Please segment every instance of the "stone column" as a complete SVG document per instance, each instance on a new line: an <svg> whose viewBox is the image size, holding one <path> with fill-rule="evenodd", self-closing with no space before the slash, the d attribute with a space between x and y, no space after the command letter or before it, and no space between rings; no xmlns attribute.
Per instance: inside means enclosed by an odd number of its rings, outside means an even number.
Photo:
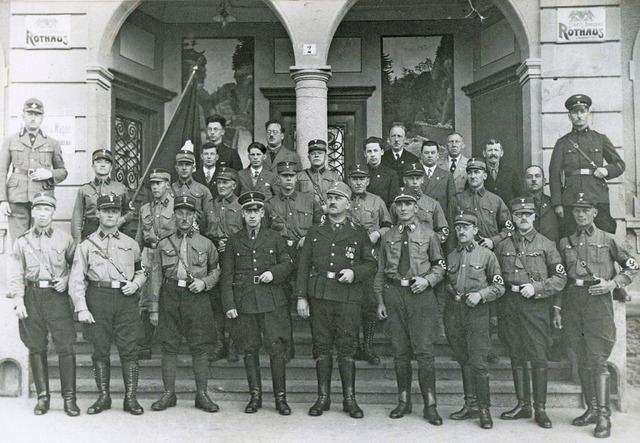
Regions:
<svg viewBox="0 0 640 443"><path fill-rule="evenodd" d="M296 99L296 131L297 151L302 163L303 168L309 167L307 147L308 142L313 139L321 139L327 141L328 126L327 121L327 82L331 75L330 67L312 68L290 67L291 75L295 83Z"/></svg>

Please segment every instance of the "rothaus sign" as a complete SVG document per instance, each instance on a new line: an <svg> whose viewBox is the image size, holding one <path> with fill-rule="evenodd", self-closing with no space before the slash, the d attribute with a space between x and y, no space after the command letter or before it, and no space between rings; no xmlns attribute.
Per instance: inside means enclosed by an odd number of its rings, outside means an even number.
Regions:
<svg viewBox="0 0 640 443"><path fill-rule="evenodd" d="M557 32L556 43L605 42L606 32L606 12L605 8L562 8L557 10Z"/></svg>
<svg viewBox="0 0 640 443"><path fill-rule="evenodd" d="M69 15L47 15L35 16L25 16L25 42L24 40L25 49L69 49L71 46L70 37L71 31Z"/></svg>

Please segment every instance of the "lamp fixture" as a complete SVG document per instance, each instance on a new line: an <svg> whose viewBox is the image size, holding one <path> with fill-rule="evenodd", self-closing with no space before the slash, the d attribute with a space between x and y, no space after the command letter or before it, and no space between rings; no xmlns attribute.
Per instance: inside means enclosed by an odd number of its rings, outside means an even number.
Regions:
<svg viewBox="0 0 640 443"><path fill-rule="evenodd" d="M219 23L224 27L229 23L234 22L238 19L232 15L231 15L227 8L228 8L226 0L222 0L219 7L217 15L213 17L212 21Z"/></svg>

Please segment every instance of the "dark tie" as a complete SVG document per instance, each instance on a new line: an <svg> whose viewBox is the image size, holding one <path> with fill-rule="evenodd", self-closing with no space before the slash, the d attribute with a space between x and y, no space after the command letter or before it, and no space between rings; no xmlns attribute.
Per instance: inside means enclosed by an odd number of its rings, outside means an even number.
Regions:
<svg viewBox="0 0 640 443"><path fill-rule="evenodd" d="M491 171L491 176L494 181L497 179L497 174L498 172L496 168L493 168Z"/></svg>
<svg viewBox="0 0 640 443"><path fill-rule="evenodd" d="M252 230L251 233L251 240L255 240L256 234L255 230Z"/></svg>
<svg viewBox="0 0 640 443"><path fill-rule="evenodd" d="M211 179L211 174L210 170L206 170L205 175L205 179L207 183L209 183Z"/></svg>
<svg viewBox="0 0 640 443"><path fill-rule="evenodd" d="M400 158L400 154L394 153L395 159L397 162Z"/></svg>
<svg viewBox="0 0 640 443"><path fill-rule="evenodd" d="M427 171L427 179L430 179L432 174L432 169L429 168Z"/></svg>
<svg viewBox="0 0 640 443"><path fill-rule="evenodd" d="M187 254L187 237L188 236L184 235L181 242L180 249L180 255L181 259L178 264L177 275L177 279L182 280L187 279L188 275L187 271L183 263L186 264L188 259Z"/></svg>
<svg viewBox="0 0 640 443"><path fill-rule="evenodd" d="M270 151L270 157L272 164L275 161L276 153L275 151Z"/></svg>
<svg viewBox="0 0 640 443"><path fill-rule="evenodd" d="M405 225L402 232L401 241L401 248L400 257L398 265L398 272L403 278L410 268L410 256L408 242L409 244L409 239L408 235L409 227Z"/></svg>
<svg viewBox="0 0 640 443"><path fill-rule="evenodd" d="M454 173L456 169L456 165L457 159L453 158L452 158L451 162L450 171L452 174Z"/></svg>
<svg viewBox="0 0 640 443"><path fill-rule="evenodd" d="M32 133L30 133L28 134L30 141L31 145L33 145L36 139L36 135Z"/></svg>
<svg viewBox="0 0 640 443"><path fill-rule="evenodd" d="M256 186L258 180L259 172L255 170L252 178L252 182L253 186Z"/></svg>

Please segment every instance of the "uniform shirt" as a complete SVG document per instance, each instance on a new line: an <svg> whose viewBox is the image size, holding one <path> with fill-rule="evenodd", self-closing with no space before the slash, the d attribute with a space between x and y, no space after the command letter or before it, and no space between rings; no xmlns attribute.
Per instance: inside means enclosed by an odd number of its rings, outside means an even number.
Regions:
<svg viewBox="0 0 640 443"><path fill-rule="evenodd" d="M129 206L129 201L126 188L122 183L112 180L108 177L104 180L100 180L96 178L92 181L81 186L78 191L71 219L71 234L76 242L80 241L83 227L85 219L97 219L97 198L104 195L112 195L121 197L122 201L122 215L125 223L133 219L134 213Z"/></svg>
<svg viewBox="0 0 640 443"><path fill-rule="evenodd" d="M392 279L402 279L416 277L422 277L428 280L429 284L432 288L442 280L445 274L446 265L440 245L440 241L438 235L422 223L412 223L407 225L394 226L382 238L378 261L378 270L375 277L374 286L374 292L377 298L382 294L385 277ZM402 246L402 238L404 229L408 229L410 268L407 275L399 275L398 270Z"/></svg>
<svg viewBox="0 0 640 443"><path fill-rule="evenodd" d="M184 181L179 180L171 184L174 197L187 196L193 197L196 201L196 219L202 231L205 232L206 228L207 216L213 209L213 198L207 186L191 179Z"/></svg>
<svg viewBox="0 0 640 443"><path fill-rule="evenodd" d="M64 280L68 279L70 268L72 263L76 245L72 238L66 232L50 228L42 232L34 226L14 242L10 265L10 278L9 289L13 297L15 306L23 306L26 281L35 282L42 280Z"/></svg>
<svg viewBox="0 0 640 443"><path fill-rule="evenodd" d="M469 188L457 195L457 206L456 210L463 210L474 213L478 219L478 231L480 236L491 239L494 245L501 240L512 235L514 230L509 210L501 198L483 188L476 190Z"/></svg>
<svg viewBox="0 0 640 443"><path fill-rule="evenodd" d="M310 168L299 172L297 176L296 190L303 192L308 192L314 195L314 197L321 205L325 206L326 192L335 181L340 181L341 179L337 172L323 168L317 169Z"/></svg>
<svg viewBox="0 0 640 443"><path fill-rule="evenodd" d="M365 191L362 195L353 194L351 206L349 210L349 216L353 222L361 226L366 230L368 234L378 231L382 228L388 228L392 226L390 214L384 202L379 196ZM385 234L386 230L380 234Z"/></svg>
<svg viewBox="0 0 640 443"><path fill-rule="evenodd" d="M296 287L297 298L312 298L352 303L360 303L363 296L363 288L362 283L373 277L377 268L376 260L373 254L373 247L365 230L359 226L347 219L338 226L333 226L328 216L321 224L312 226L307 234L299 259L299 264ZM326 272L337 273L344 269L351 269L354 274L354 281L350 284L339 283L336 279L326 278Z"/></svg>
<svg viewBox="0 0 640 443"><path fill-rule="evenodd" d="M156 267L153 271L152 279L151 312L158 312L158 298L163 277L175 280L181 279L178 275L178 270L180 263L178 256L182 247L182 242L186 241L187 258L186 263L190 273L193 278L201 279L205 284L205 291L211 290L218 282L220 276L219 259L218 252L211 241L193 229L185 235L177 231L169 236L162 239L158 246L158 250L161 267Z"/></svg>
<svg viewBox="0 0 640 443"><path fill-rule="evenodd" d="M276 175L263 166L256 180L256 185L253 184L254 173L255 171L249 167L238 171L240 194L247 192L254 191L263 193L268 198L275 194L274 184L276 183L277 179Z"/></svg>
<svg viewBox="0 0 640 443"><path fill-rule="evenodd" d="M376 167L369 165L370 178L370 182L366 190L382 198L388 208L392 204L394 199L399 193L400 186L399 185L400 180L395 170L381 163Z"/></svg>
<svg viewBox="0 0 640 443"><path fill-rule="evenodd" d="M131 281L141 288L147 280L144 270L141 266L141 255L139 246L133 239L117 231L112 234L105 235L100 228L98 231L92 234L76 248L73 264L70 275L69 286L69 293L73 301L76 313L87 309L85 296L89 281L103 282L114 281ZM122 273L102 255L106 253L122 272ZM100 248L99 250L90 240L96 243Z"/></svg>
<svg viewBox="0 0 640 443"><path fill-rule="evenodd" d="M613 236L591 225L590 227L580 230L568 237L563 238L560 242L560 249L566 268L567 276L571 279L594 280L592 274L599 278L609 280L613 279L619 287L624 287L631 283L638 271L638 263L616 240ZM619 263L621 270L617 274L615 269L615 263ZM591 273L587 271L586 267L580 263L584 260Z"/></svg>
<svg viewBox="0 0 640 443"><path fill-rule="evenodd" d="M460 245L447 255L447 275L450 290L461 295L467 295L473 292L479 292L484 303L495 300L504 294L505 288L499 263L494 253L486 248L479 246L473 241L464 247Z"/></svg>
<svg viewBox="0 0 640 443"><path fill-rule="evenodd" d="M499 261L505 283L509 285L520 285L528 283L532 284L535 291L534 299L547 298L560 292L566 284L566 274L561 257L554 243L533 229L523 236L517 232L511 237L505 239L496 245L495 253Z"/></svg>
<svg viewBox="0 0 640 443"><path fill-rule="evenodd" d="M176 230L176 221L173 207L174 199L172 195L167 195L162 201L154 200L142 206L140 210L140 215L138 227L136 235L136 240L140 248L145 247L150 247L155 248L160 240Z"/></svg>
<svg viewBox="0 0 640 443"><path fill-rule="evenodd" d="M211 238L229 237L243 228L242 206L238 203L238 197L234 194L232 194L224 199L219 195L213 203L213 209L209 214L207 236Z"/></svg>
<svg viewBox="0 0 640 443"><path fill-rule="evenodd" d="M430 197L420 192L420 197L416 204L418 207L417 217L418 221L427 225L427 227L436 232L439 235L441 243L447 240L449 233L449 227L443 209L437 201ZM394 224L398 224L397 211L394 203L391 207L391 218Z"/></svg>
<svg viewBox="0 0 640 443"><path fill-rule="evenodd" d="M52 191L56 184L60 183L67 177L68 173L65 167L60 146L58 141L45 135L43 131L39 129L32 144L28 132L24 129L17 133L12 135L6 139L0 152L0 201L6 201L14 203L24 203L32 201L35 194L44 191ZM28 179L27 170L43 168L51 171L53 175L51 179L40 181L36 181ZM12 163L14 172L7 181L9 168Z"/></svg>
<svg viewBox="0 0 640 443"><path fill-rule="evenodd" d="M281 193L270 198L265 205L267 215L271 223L271 228L278 232L287 240L296 241L306 236L309 229L313 223L318 223L322 216L322 209L311 193L302 193L294 190L290 196L286 196Z"/></svg>
<svg viewBox="0 0 640 443"><path fill-rule="evenodd" d="M253 314L272 312L278 307L286 306L288 302L282 285L287 279L293 268L292 260L289 255L283 238L277 232L261 226L253 241L245 227L234 235L229 240L222 258L222 278L221 289L223 309L225 313L232 309L237 309L240 313ZM254 278L267 271L271 271L274 279L269 283L254 283Z"/></svg>
<svg viewBox="0 0 640 443"><path fill-rule="evenodd" d="M574 201L576 193L582 192L596 203L609 203L608 185L606 181L620 176L625 170L625 163L618 154L607 136L587 128L583 130L573 130L559 139L554 146L549 167L549 178L552 206L564 205L568 206ZM606 180L596 178L592 175L570 175L575 171L581 169L593 169L585 158L574 148L574 143L599 167L603 167L605 159L608 173ZM562 180L564 176L564 185Z"/></svg>

